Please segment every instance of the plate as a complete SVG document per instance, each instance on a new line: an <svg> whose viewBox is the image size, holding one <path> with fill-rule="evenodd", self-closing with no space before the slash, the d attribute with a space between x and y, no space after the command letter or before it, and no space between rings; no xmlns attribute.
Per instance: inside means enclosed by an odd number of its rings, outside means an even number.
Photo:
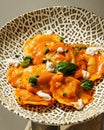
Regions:
<svg viewBox="0 0 104 130"><path fill-rule="evenodd" d="M16 101L13 94L14 90L9 83L8 83L5 75L9 67L6 61L9 58L15 58L15 54L20 55L19 59L22 60L23 55L22 52L22 46L25 41L30 37L35 34L42 33L47 33L47 31L50 31L58 34L66 38L64 42L73 44L74 43L84 43L84 44L88 43L92 45L99 46L103 48L104 46L104 20L101 18L96 16L95 14L88 11L87 10L75 7L68 7L62 6L64 7L57 6L59 7L50 7L37 10L27 13L12 20L5 25L0 29L0 84L0 96L1 104L9 110L26 119L32 120L34 122L43 123L49 125L65 125L69 124L70 125L83 122L93 118L104 112L104 80L103 76L102 79L98 82L97 83L95 87L96 91L94 95L94 99L92 103L83 108L83 110L78 111L64 105L57 103L47 107L43 106L38 106L30 107L32 106L21 107Z"/></svg>

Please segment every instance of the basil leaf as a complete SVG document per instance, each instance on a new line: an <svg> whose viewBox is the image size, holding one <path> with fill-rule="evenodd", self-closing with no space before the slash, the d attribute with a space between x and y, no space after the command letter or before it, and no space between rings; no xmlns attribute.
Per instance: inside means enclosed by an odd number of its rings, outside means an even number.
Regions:
<svg viewBox="0 0 104 130"><path fill-rule="evenodd" d="M73 71L75 71L77 69L77 65L73 63L69 62L59 62L55 67L55 72L61 72L66 75L71 75Z"/></svg>
<svg viewBox="0 0 104 130"><path fill-rule="evenodd" d="M91 90L93 88L94 84L94 82L90 80L84 80L83 82L82 80L81 86L86 90Z"/></svg>
<svg viewBox="0 0 104 130"><path fill-rule="evenodd" d="M22 67L26 67L30 65L32 61L32 57L28 56L26 56L23 60L23 62L21 64Z"/></svg>

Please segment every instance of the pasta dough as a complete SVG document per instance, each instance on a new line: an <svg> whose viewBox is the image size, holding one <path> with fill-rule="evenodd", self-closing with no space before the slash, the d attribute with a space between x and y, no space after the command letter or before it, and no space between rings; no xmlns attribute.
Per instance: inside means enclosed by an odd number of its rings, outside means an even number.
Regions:
<svg viewBox="0 0 104 130"><path fill-rule="evenodd" d="M90 87L90 83L92 86L96 81L97 80L101 78L104 73L104 57L97 48L97 53L95 53L91 50L91 46L83 44L65 44L63 41L64 38L61 37L57 34L38 34L27 40L24 44L23 50L25 57L21 64L18 66L11 66L8 71L7 74L7 78L10 83L15 89L14 95L16 99L20 105L24 105L28 104L35 105L43 105L47 106L57 101L58 102L64 104L68 106L71 106L77 109L78 108L82 109L82 107L89 103L93 100L94 90L93 86ZM93 56L92 54L88 53L89 47L91 51L92 52L93 52ZM44 98L45 95L50 100L46 100L47 98ZM87 80L84 83L83 82L82 84L83 80Z"/></svg>

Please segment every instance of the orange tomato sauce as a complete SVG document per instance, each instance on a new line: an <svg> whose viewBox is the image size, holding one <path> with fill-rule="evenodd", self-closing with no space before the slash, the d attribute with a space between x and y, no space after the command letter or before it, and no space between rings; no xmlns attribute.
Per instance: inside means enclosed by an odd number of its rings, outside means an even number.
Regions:
<svg viewBox="0 0 104 130"><path fill-rule="evenodd" d="M101 78L104 73L104 56L98 50L98 53L93 55L87 54L86 53L86 49L90 47L88 44L65 44L61 38L58 34L52 34L48 35L44 34L39 34L35 36L34 36L26 41L24 44L23 48L24 56L28 56L32 57L32 62L27 66L23 67L21 64L17 67L11 66L7 72L7 77L8 81L15 89L14 95L17 101L20 105L24 105L28 104L35 105L43 105L47 106L57 101L57 102L76 108L73 104L78 102L79 99L81 99L84 106L89 103L93 101L94 96L94 88L89 90L84 89L81 85L82 81L87 79L93 81L94 83L99 79ZM54 70L55 66L60 62L69 62L75 64L77 67L75 71L74 71L69 75ZM82 72L86 72L88 74L87 76ZM42 94L38 94L39 91L42 91ZM37 77L35 76L38 75Z"/></svg>

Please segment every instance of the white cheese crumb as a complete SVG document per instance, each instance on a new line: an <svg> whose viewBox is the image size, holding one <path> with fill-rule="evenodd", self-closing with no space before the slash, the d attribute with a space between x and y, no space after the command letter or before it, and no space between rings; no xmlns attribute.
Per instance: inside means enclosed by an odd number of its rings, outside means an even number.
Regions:
<svg viewBox="0 0 104 130"><path fill-rule="evenodd" d="M100 65L98 68L98 73L100 73L104 64L104 62L101 64Z"/></svg>
<svg viewBox="0 0 104 130"><path fill-rule="evenodd" d="M99 48L95 47L90 47L86 49L86 54L92 55L93 57L94 54L98 54L99 50Z"/></svg>
<svg viewBox="0 0 104 130"><path fill-rule="evenodd" d="M82 103L82 99L78 99L78 101L76 102L72 102L72 103L77 110L81 110L84 106L83 101Z"/></svg>
<svg viewBox="0 0 104 130"><path fill-rule="evenodd" d="M46 70L50 72L53 72L54 71L54 67L52 62L48 61L46 63Z"/></svg>
<svg viewBox="0 0 104 130"><path fill-rule="evenodd" d="M51 96L49 94L45 93L41 90L40 89L37 93L37 95L43 98L45 100L49 100L47 101L51 100Z"/></svg>
<svg viewBox="0 0 104 130"><path fill-rule="evenodd" d="M14 67L18 67L20 63L20 61L16 59L14 59L8 58L10 59L6 59L6 63L9 65L13 65Z"/></svg>
<svg viewBox="0 0 104 130"><path fill-rule="evenodd" d="M90 73L84 70L82 70L83 79L88 79L90 77Z"/></svg>
<svg viewBox="0 0 104 130"><path fill-rule="evenodd" d="M62 47L58 47L57 50L57 52L61 53L65 52L64 51Z"/></svg>

